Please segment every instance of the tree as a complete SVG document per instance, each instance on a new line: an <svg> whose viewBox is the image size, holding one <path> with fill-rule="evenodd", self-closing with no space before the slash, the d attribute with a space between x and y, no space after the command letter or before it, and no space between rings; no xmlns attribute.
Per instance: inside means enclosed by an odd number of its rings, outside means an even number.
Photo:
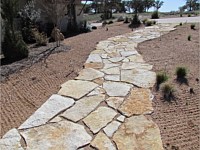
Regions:
<svg viewBox="0 0 200 150"><path fill-rule="evenodd" d="M155 0L144 0L145 11L146 9L147 13L149 9L153 6L154 6Z"/></svg>
<svg viewBox="0 0 200 150"><path fill-rule="evenodd" d="M164 3L163 1L157 0L154 2L154 7L156 8L156 12L157 11L161 8Z"/></svg>
<svg viewBox="0 0 200 150"><path fill-rule="evenodd" d="M189 11L198 10L199 10L199 0L186 0L186 7L187 7Z"/></svg>
<svg viewBox="0 0 200 150"><path fill-rule="evenodd" d="M142 0L143 1L139 0L132 0L131 7L134 11L135 15L137 15L139 13L143 12L145 8L144 3L144 1Z"/></svg>

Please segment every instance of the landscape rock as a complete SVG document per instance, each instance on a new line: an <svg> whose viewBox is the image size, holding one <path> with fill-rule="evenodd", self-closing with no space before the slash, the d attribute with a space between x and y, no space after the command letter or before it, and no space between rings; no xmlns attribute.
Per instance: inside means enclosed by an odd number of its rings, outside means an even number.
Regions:
<svg viewBox="0 0 200 150"><path fill-rule="evenodd" d="M86 68L88 69L84 69L80 72L78 77L75 78L81 80L86 80L91 81L98 78L104 77L104 73L101 72L97 70L90 68Z"/></svg>
<svg viewBox="0 0 200 150"><path fill-rule="evenodd" d="M114 121L109 124L103 129L105 133L108 137L112 137L115 131L117 131L119 127L121 124L121 123L117 121Z"/></svg>

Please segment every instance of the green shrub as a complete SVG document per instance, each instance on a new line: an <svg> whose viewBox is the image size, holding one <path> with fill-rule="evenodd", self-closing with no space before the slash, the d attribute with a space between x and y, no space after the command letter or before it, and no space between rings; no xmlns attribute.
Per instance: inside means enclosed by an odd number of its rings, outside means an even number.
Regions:
<svg viewBox="0 0 200 150"><path fill-rule="evenodd" d="M34 36L38 47L39 46L46 46L47 45L47 41L48 41L47 37L45 33L41 33L36 29L37 30L33 30Z"/></svg>
<svg viewBox="0 0 200 150"><path fill-rule="evenodd" d="M130 18L126 17L124 23L129 23L129 19Z"/></svg>
<svg viewBox="0 0 200 150"><path fill-rule="evenodd" d="M177 78L185 78L187 74L187 69L184 67L178 67L177 66L176 71Z"/></svg>
<svg viewBox="0 0 200 150"><path fill-rule="evenodd" d="M159 19L158 11L154 11L151 16L151 19Z"/></svg>
<svg viewBox="0 0 200 150"><path fill-rule="evenodd" d="M188 41L191 41L191 35L188 36Z"/></svg>
<svg viewBox="0 0 200 150"><path fill-rule="evenodd" d="M180 17L182 17L183 16L181 12Z"/></svg>
<svg viewBox="0 0 200 150"><path fill-rule="evenodd" d="M182 23L178 24L181 26L182 26Z"/></svg>
<svg viewBox="0 0 200 150"><path fill-rule="evenodd" d="M166 82L168 79L168 75L167 77L166 73L158 73L156 76L156 81L157 85L161 85L159 84Z"/></svg>
<svg viewBox="0 0 200 150"><path fill-rule="evenodd" d="M155 26L156 22L156 21L154 20L152 21Z"/></svg>
<svg viewBox="0 0 200 150"><path fill-rule="evenodd" d="M191 14L188 14L188 17L191 17Z"/></svg>
<svg viewBox="0 0 200 150"><path fill-rule="evenodd" d="M21 39L19 40L18 41L16 45L16 47L19 53L19 57L21 58L25 58L28 57L29 52L28 49L28 48L25 42Z"/></svg>
<svg viewBox="0 0 200 150"><path fill-rule="evenodd" d="M133 18L130 25L128 26L131 27L138 27L142 24L141 23L137 14L136 13L133 17Z"/></svg>
<svg viewBox="0 0 200 150"><path fill-rule="evenodd" d="M145 25L148 26L152 26L153 22L149 20L147 21L146 21Z"/></svg>
<svg viewBox="0 0 200 150"><path fill-rule="evenodd" d="M162 88L162 93L165 100L170 101L174 98L174 92L175 92L173 87L171 85L167 84L165 84Z"/></svg>
<svg viewBox="0 0 200 150"><path fill-rule="evenodd" d="M111 20L107 23L109 24L113 24L113 21Z"/></svg>
<svg viewBox="0 0 200 150"><path fill-rule="evenodd" d="M145 25L148 20L147 18L146 18L142 20L142 23Z"/></svg>
<svg viewBox="0 0 200 150"><path fill-rule="evenodd" d="M191 24L190 28L191 26L191 29L195 30L195 24Z"/></svg>

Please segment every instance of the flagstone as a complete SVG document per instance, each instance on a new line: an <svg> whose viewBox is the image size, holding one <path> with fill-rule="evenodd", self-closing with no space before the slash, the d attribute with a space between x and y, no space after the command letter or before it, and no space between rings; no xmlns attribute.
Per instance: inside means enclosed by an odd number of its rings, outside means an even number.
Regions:
<svg viewBox="0 0 200 150"><path fill-rule="evenodd" d="M97 49L93 51L92 50L91 54L105 54L105 52L106 51Z"/></svg>
<svg viewBox="0 0 200 150"><path fill-rule="evenodd" d="M154 86L156 80L156 76L155 72L145 70L141 69L133 69L131 70L122 70L121 73L121 81L128 82L128 83L132 83L134 85L139 86L137 87L149 88Z"/></svg>
<svg viewBox="0 0 200 150"><path fill-rule="evenodd" d="M100 62L101 64L102 60L102 59L99 54L90 54L86 62L87 63L96 62Z"/></svg>
<svg viewBox="0 0 200 150"><path fill-rule="evenodd" d="M104 79L105 77L105 80L110 81L120 81L120 75L105 75Z"/></svg>
<svg viewBox="0 0 200 150"><path fill-rule="evenodd" d="M109 58L110 56L111 62L113 62L117 60L113 60L111 59L112 58L114 57L114 58L117 57L121 57L120 53L118 52L113 52L111 53L108 54Z"/></svg>
<svg viewBox="0 0 200 150"><path fill-rule="evenodd" d="M85 63L84 66L86 68L90 68L99 69L103 68L103 63L95 62L93 63Z"/></svg>
<svg viewBox="0 0 200 150"><path fill-rule="evenodd" d="M103 69L109 69L110 68L119 66L119 64L109 63L108 63L104 65Z"/></svg>
<svg viewBox="0 0 200 150"><path fill-rule="evenodd" d="M24 149L21 144L20 142L22 139L22 138L17 129L14 128L10 130L1 138L3 139L0 139L0 149L3 150L24 150Z"/></svg>
<svg viewBox="0 0 200 150"><path fill-rule="evenodd" d="M95 109L101 102L105 100L105 95L102 95L98 94L100 95L88 96L90 97L85 97L76 102L76 104L72 107L64 112L61 116L65 117L66 118L75 122L76 122L84 118L85 117Z"/></svg>
<svg viewBox="0 0 200 150"><path fill-rule="evenodd" d="M19 129L23 129L30 128L42 125L46 123L52 118L64 110L68 108L74 104L74 100L70 98L63 97L59 95L54 94L37 110L36 110L34 114L29 117L19 128Z"/></svg>
<svg viewBox="0 0 200 150"><path fill-rule="evenodd" d="M104 81L104 78L96 78L98 79L94 79L93 82L99 85L102 85Z"/></svg>
<svg viewBox="0 0 200 150"><path fill-rule="evenodd" d="M109 61L114 63L122 61L124 58L125 57L112 57L114 58L110 58Z"/></svg>
<svg viewBox="0 0 200 150"><path fill-rule="evenodd" d="M91 142L92 147L97 148L99 150L116 150L115 146L114 145L111 141L104 133L100 132L101 133L98 133L94 140Z"/></svg>
<svg viewBox="0 0 200 150"><path fill-rule="evenodd" d="M144 62L143 57L139 54L135 54L137 55L134 55L127 57L130 61L131 62L139 63L143 63Z"/></svg>
<svg viewBox="0 0 200 150"><path fill-rule="evenodd" d="M79 80L70 80L60 86L62 87L58 93L60 95L62 95L70 97L77 99L79 99L87 94L97 87L98 87L98 84L92 82Z"/></svg>
<svg viewBox="0 0 200 150"><path fill-rule="evenodd" d="M89 127L91 131L95 134L102 128L106 126L108 123L112 121L112 120L117 114L113 109L106 107L99 107L98 109L94 111L85 118L83 120L85 124Z"/></svg>
<svg viewBox="0 0 200 150"><path fill-rule="evenodd" d="M108 81L103 83L103 87L108 95L111 96L120 96L118 97L122 96L126 96L129 92L132 86L128 84L119 82L114 82Z"/></svg>
<svg viewBox="0 0 200 150"><path fill-rule="evenodd" d="M108 97L110 98L106 99L106 103L111 107L115 109L118 109L121 104L123 103L124 99L125 98L119 97Z"/></svg>
<svg viewBox="0 0 200 150"><path fill-rule="evenodd" d="M61 121L61 122L49 124L35 128L32 128L21 132L21 133L25 140L27 145L27 150L47 150L60 149L65 150L63 149L71 150L75 150L91 142L92 138L86 131L82 125L76 124L69 121Z"/></svg>
<svg viewBox="0 0 200 150"><path fill-rule="evenodd" d="M112 137L115 131L117 131L119 127L121 124L121 123L117 121L114 121L110 123L103 129L105 133L108 137Z"/></svg>
<svg viewBox="0 0 200 150"><path fill-rule="evenodd" d="M131 51L122 51L121 53L122 57L128 57L129 56L138 54L139 53L135 50Z"/></svg>
<svg viewBox="0 0 200 150"><path fill-rule="evenodd" d="M125 116L121 115L117 118L118 121L123 122L124 122L125 118Z"/></svg>
<svg viewBox="0 0 200 150"><path fill-rule="evenodd" d="M139 63L129 62L125 62L124 64L123 62L121 69L141 69L148 70L152 70L153 66L145 63Z"/></svg>
<svg viewBox="0 0 200 150"><path fill-rule="evenodd" d="M86 68L88 69L84 69L80 72L78 77L75 78L81 80L86 80L91 81L98 78L104 77L104 73L97 70L90 68Z"/></svg>
<svg viewBox="0 0 200 150"><path fill-rule="evenodd" d="M119 67L111 67L113 68L106 69L102 69L101 71L108 75L115 75L113 74L117 75L115 74L120 74L120 70Z"/></svg>
<svg viewBox="0 0 200 150"><path fill-rule="evenodd" d="M133 115L147 114L152 113L153 109L151 98L151 94L152 95L149 89L139 88L133 88L131 91L131 92L127 99L124 100L123 104L119 107L119 111L123 113L124 115L129 117Z"/></svg>
<svg viewBox="0 0 200 150"><path fill-rule="evenodd" d="M130 118L127 119L125 123L120 126L119 130L117 130L113 137L113 139L115 142L117 146L118 150L125 150L123 149L130 150L136 150L140 149L145 150L163 150L162 142L159 129L157 125L152 121L147 119L145 116L141 115L137 116L134 116Z"/></svg>
<svg viewBox="0 0 200 150"><path fill-rule="evenodd" d="M101 94L105 94L105 90L101 87L98 87L95 89L86 96L92 96Z"/></svg>

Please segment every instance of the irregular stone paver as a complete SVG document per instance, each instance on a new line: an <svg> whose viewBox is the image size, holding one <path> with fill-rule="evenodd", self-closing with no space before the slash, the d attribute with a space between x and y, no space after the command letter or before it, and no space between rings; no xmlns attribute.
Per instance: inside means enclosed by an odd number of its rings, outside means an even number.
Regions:
<svg viewBox="0 0 200 150"><path fill-rule="evenodd" d="M85 63L84 66L86 68L90 68L99 69L103 68L103 63L101 63L95 62L97 63L93 62L95 63Z"/></svg>
<svg viewBox="0 0 200 150"><path fill-rule="evenodd" d="M142 56L138 54L137 55L133 55L126 58L128 58L130 62L134 62L143 63L144 61Z"/></svg>
<svg viewBox="0 0 200 150"><path fill-rule="evenodd" d="M108 60L114 63L122 61L124 58L125 57L113 57L115 58L111 58Z"/></svg>
<svg viewBox="0 0 200 150"><path fill-rule="evenodd" d="M22 147L20 142L22 138L21 137L21 136L17 130L18 129L13 128L15 129L12 129L5 134L2 138L1 140L0 138L0 150L24 150L24 148Z"/></svg>
<svg viewBox="0 0 200 150"><path fill-rule="evenodd" d="M115 109L119 109L117 108L123 103L124 99L125 98L119 97L108 97L110 98L106 99L106 103L111 107Z"/></svg>
<svg viewBox="0 0 200 150"><path fill-rule="evenodd" d="M129 92L131 88L131 85L124 83L118 82L114 82L108 81L103 83L103 87L108 95L111 96L126 96Z"/></svg>
<svg viewBox="0 0 200 150"><path fill-rule="evenodd" d="M90 54L86 62L87 63L91 63L96 62L101 63L102 61L102 59L99 54Z"/></svg>
<svg viewBox="0 0 200 150"><path fill-rule="evenodd" d="M68 150L75 150L78 148L90 143L92 139L92 137L88 134L84 128L84 126L67 121L62 121L57 123L51 124L49 124L35 128L32 128L21 132L22 136L25 138L27 145L27 150L57 150L55 149L63 150L67 149Z"/></svg>
<svg viewBox="0 0 200 150"><path fill-rule="evenodd" d="M129 96L126 100L125 99L122 105L121 105L119 109L124 115L129 117L133 115L148 114L152 112L153 110L152 102L151 99L151 95L152 95L149 89L139 88L133 88Z"/></svg>
<svg viewBox="0 0 200 150"><path fill-rule="evenodd" d="M111 141L104 133L100 132L101 133L98 133L94 140L91 142L91 145L96 148L100 150L116 150L116 149L112 142Z"/></svg>
<svg viewBox="0 0 200 150"><path fill-rule="evenodd" d="M92 91L92 92L87 95L87 96L91 96L103 94L105 93L104 89L100 87L97 87L97 88Z"/></svg>
<svg viewBox="0 0 200 150"><path fill-rule="evenodd" d="M136 51L132 50L134 51L122 51L121 54L124 58L125 57L138 54L139 53L135 50Z"/></svg>
<svg viewBox="0 0 200 150"><path fill-rule="evenodd" d="M101 72L97 70L90 68L86 68L88 69L84 69L80 72L78 77L75 78L81 80L86 80L91 81L98 78L104 77L104 73Z"/></svg>
<svg viewBox="0 0 200 150"><path fill-rule="evenodd" d="M76 104L71 108L65 111L61 116L65 117L66 118L75 122L79 121L80 120L85 117L91 112L103 101L104 101L105 97L105 95L97 95L95 96L85 97L76 102Z"/></svg>
<svg viewBox="0 0 200 150"><path fill-rule="evenodd" d="M119 64L109 63L108 63L104 65L104 69L109 69L110 68L119 66Z"/></svg>
<svg viewBox="0 0 200 150"><path fill-rule="evenodd" d="M84 123L88 126L93 133L97 133L101 128L105 127L108 123L112 121L112 119L118 114L115 111L110 108L106 107L99 107L99 108L90 114L85 118L83 119Z"/></svg>
<svg viewBox="0 0 200 150"><path fill-rule="evenodd" d="M128 83L132 83L134 85L139 86L137 87L149 88L154 86L156 79L156 73L151 71L149 71L142 69L133 69L131 70L122 70L121 73L121 81L128 82Z"/></svg>
<svg viewBox="0 0 200 150"><path fill-rule="evenodd" d="M100 70L104 72L104 73L109 75L120 74L120 70L119 67L112 67L114 68L104 69Z"/></svg>
<svg viewBox="0 0 200 150"><path fill-rule="evenodd" d="M98 86L99 85L92 82L79 80L70 80L60 86L62 87L58 93L58 94L70 97L77 99L79 99L84 96L90 92Z"/></svg>
<svg viewBox="0 0 200 150"><path fill-rule="evenodd" d="M145 116L141 115L139 116L134 116L130 118L128 118L126 122L123 124L121 126L118 131L114 134L113 139L115 142L119 150L139 150L137 149L146 150L163 150L162 143L158 126L152 121L147 119Z"/></svg>
<svg viewBox="0 0 200 150"><path fill-rule="evenodd" d="M125 116L121 115L117 118L118 121L123 122L124 122L125 118Z"/></svg>
<svg viewBox="0 0 200 150"><path fill-rule="evenodd" d="M142 63L135 63L131 62L127 62L122 64L122 69L124 70L137 69L152 70L153 66L148 64Z"/></svg>
<svg viewBox="0 0 200 150"><path fill-rule="evenodd" d="M117 121L114 121L109 124L103 129L105 133L108 137L112 137L115 131L117 131L117 130L121 124L121 123Z"/></svg>
<svg viewBox="0 0 200 150"><path fill-rule="evenodd" d="M52 95L39 109L22 124L19 128L20 129L33 128L31 127L39 126L46 123L47 122L56 115L62 111L68 108L74 104L74 100L70 98L63 97L59 95Z"/></svg>
<svg viewBox="0 0 200 150"><path fill-rule="evenodd" d="M105 77L105 80L110 81L120 81L120 75L105 75L104 79Z"/></svg>

